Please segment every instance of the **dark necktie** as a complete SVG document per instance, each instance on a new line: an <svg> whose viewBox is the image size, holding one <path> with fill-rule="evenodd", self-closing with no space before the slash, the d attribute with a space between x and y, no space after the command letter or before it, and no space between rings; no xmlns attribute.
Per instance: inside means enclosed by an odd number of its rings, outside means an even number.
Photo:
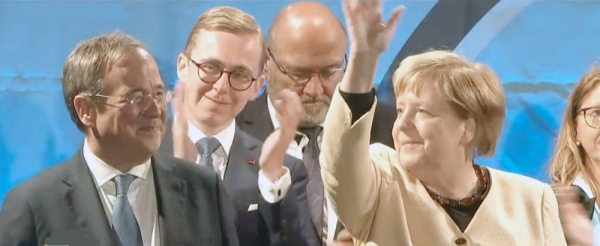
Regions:
<svg viewBox="0 0 600 246"><path fill-rule="evenodd" d="M325 234L327 230L324 223L324 215L326 215L324 203L324 189L320 170L319 157L320 151L318 139L323 127L317 126L307 128L300 128L299 131L307 135L309 141L303 152L303 162L308 173L309 179L307 186L307 196L313 223L321 239L327 238Z"/></svg>
<svg viewBox="0 0 600 246"><path fill-rule="evenodd" d="M212 137L205 137L201 139L195 144L201 156L201 165L208 167L216 172L213 162L212 154L222 145L220 143L216 138Z"/></svg>
<svg viewBox="0 0 600 246"><path fill-rule="evenodd" d="M112 216L113 228L117 235L122 246L142 246L143 244L140 229L131 206L127 197L127 193L131 183L136 177L129 174L122 174L115 177L113 180L116 186L117 196L114 204L113 205L113 211Z"/></svg>

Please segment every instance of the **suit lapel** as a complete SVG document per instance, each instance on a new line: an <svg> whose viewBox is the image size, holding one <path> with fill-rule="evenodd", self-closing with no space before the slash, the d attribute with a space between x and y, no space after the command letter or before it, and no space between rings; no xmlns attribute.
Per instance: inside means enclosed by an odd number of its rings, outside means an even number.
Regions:
<svg viewBox="0 0 600 246"><path fill-rule="evenodd" d="M258 161L260 153L260 142L251 140L254 140L244 132L237 128L236 129L234 139L229 153L228 160L223 182L227 191L231 192L239 189L238 186L246 186L250 183L257 183L258 172L260 169Z"/></svg>
<svg viewBox="0 0 600 246"><path fill-rule="evenodd" d="M65 202L74 216L76 226L82 228L86 228L96 239L99 246L109 246L116 245L116 241L114 240L112 231L110 226L91 173L86 163L80 150L69 162L69 172L63 180L63 186L65 197Z"/></svg>
<svg viewBox="0 0 600 246"><path fill-rule="evenodd" d="M156 192L158 216L161 236L161 245L175 245L178 238L186 238L178 228L184 227L180 222L185 221L185 216L187 209L187 204L188 185L187 181L176 176L176 170L174 165L156 154L152 159L152 165Z"/></svg>

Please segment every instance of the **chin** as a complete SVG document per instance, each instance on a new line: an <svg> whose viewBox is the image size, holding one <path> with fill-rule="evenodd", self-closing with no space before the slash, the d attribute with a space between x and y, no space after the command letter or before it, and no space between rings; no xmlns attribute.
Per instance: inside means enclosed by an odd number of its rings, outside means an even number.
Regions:
<svg viewBox="0 0 600 246"><path fill-rule="evenodd" d="M414 169L419 166L420 166L421 161L420 158L413 156L404 156L406 157L399 156L400 164L404 169L409 170Z"/></svg>

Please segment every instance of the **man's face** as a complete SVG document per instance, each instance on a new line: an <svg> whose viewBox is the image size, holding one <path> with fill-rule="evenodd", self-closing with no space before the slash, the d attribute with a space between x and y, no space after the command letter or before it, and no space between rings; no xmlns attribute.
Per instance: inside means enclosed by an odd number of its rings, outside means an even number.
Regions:
<svg viewBox="0 0 600 246"><path fill-rule="evenodd" d="M280 42L271 49L268 50L269 59L265 67L268 83L268 92L272 97L276 97L278 92L285 88L290 89L298 93L301 98L304 110L301 120L300 125L305 126L317 125L321 124L324 120L328 110L332 96L337 85L342 79L346 64L345 49L345 43L343 40L333 46L329 45L325 46L317 43L313 44L295 44L292 42Z"/></svg>
<svg viewBox="0 0 600 246"><path fill-rule="evenodd" d="M260 75L260 62L262 55L262 46L258 35L234 34L226 32L201 30L190 54L181 54L178 60L178 77L186 86L186 92L184 98L184 106L191 118L192 123L211 128L224 128L229 125L245 106L248 100L253 100L257 95L264 81L264 77Z"/></svg>
<svg viewBox="0 0 600 246"><path fill-rule="evenodd" d="M159 148L165 129L166 112L167 108L164 96L164 85L160 76L158 67L154 59L146 50L138 48L122 56L111 68L104 78L104 91L96 96L96 100L105 102L97 108L94 126L92 130L104 148L118 153L122 156L136 159L153 155Z"/></svg>

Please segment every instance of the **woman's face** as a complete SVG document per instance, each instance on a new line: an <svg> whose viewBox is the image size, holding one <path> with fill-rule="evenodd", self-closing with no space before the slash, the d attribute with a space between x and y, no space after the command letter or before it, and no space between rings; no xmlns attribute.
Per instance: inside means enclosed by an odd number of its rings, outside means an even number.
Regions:
<svg viewBox="0 0 600 246"><path fill-rule="evenodd" d="M589 161L594 164L600 164L600 85L596 85L582 100L582 106L577 110L586 109L585 113L580 111L576 119L577 141L579 141L580 145L584 150Z"/></svg>
<svg viewBox="0 0 600 246"><path fill-rule="evenodd" d="M430 84L425 84L417 94L411 90L406 90L398 95L396 100L397 116L392 133L396 150L399 155L401 165L408 170L425 166L433 167L442 165L446 162L455 161L461 158L464 162L466 146L472 140L474 132L474 123L459 117L454 111L439 90Z"/></svg>

